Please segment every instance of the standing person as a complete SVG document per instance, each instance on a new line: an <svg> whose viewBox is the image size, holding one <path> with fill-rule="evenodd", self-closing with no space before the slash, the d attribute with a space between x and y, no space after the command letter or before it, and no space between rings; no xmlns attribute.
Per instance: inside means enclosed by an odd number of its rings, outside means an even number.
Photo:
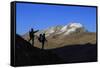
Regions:
<svg viewBox="0 0 100 68"><path fill-rule="evenodd" d="M41 44L42 42L42 48L40 49L44 49L44 45L46 41L47 42L45 35L45 33L41 34L40 34L38 39Z"/></svg>
<svg viewBox="0 0 100 68"><path fill-rule="evenodd" d="M30 32L29 30L29 38L30 36L29 43L31 39L32 40L32 44L34 47L34 41L35 33L39 31L40 30L34 31L34 29L32 27Z"/></svg>

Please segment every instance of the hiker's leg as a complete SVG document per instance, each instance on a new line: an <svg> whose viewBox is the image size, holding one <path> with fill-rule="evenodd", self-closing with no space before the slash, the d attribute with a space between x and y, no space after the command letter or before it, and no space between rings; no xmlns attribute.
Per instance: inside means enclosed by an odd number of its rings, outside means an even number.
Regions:
<svg viewBox="0 0 100 68"><path fill-rule="evenodd" d="M42 50L43 48L43 41L42 43Z"/></svg>
<svg viewBox="0 0 100 68"><path fill-rule="evenodd" d="M34 39L32 39L32 44L34 47Z"/></svg>
<svg viewBox="0 0 100 68"><path fill-rule="evenodd" d="M44 41L43 43L43 50L44 48Z"/></svg>

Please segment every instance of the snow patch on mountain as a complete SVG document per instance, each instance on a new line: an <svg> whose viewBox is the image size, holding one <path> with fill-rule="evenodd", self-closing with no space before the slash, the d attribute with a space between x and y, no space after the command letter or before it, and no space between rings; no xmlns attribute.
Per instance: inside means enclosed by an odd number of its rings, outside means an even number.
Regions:
<svg viewBox="0 0 100 68"><path fill-rule="evenodd" d="M76 31L76 28L72 28L68 30L63 34L66 35L67 35L71 33Z"/></svg>
<svg viewBox="0 0 100 68"><path fill-rule="evenodd" d="M65 31L64 35L67 35L71 33L76 31L76 29L81 28L83 28L83 25L79 23L72 23L68 24L68 25L66 29L66 33Z"/></svg>
<svg viewBox="0 0 100 68"><path fill-rule="evenodd" d="M79 23L71 23L70 22L69 27L74 27L78 28L83 27L83 25Z"/></svg>
<svg viewBox="0 0 100 68"><path fill-rule="evenodd" d="M64 35L67 35L71 33L76 31L76 29L81 28L83 28L83 25L79 23L70 23L70 24L63 26L61 30L57 33L55 34L60 34L64 32Z"/></svg>
<svg viewBox="0 0 100 68"><path fill-rule="evenodd" d="M67 27L67 25L66 25L59 31L63 32L66 31Z"/></svg>

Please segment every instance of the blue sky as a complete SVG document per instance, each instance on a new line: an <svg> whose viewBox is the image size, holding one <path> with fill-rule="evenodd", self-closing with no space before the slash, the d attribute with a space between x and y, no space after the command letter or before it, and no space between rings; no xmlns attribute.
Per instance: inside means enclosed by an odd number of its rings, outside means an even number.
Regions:
<svg viewBox="0 0 100 68"><path fill-rule="evenodd" d="M61 25L65 25L71 22L74 22L83 24L85 27L87 29L92 32L96 32L96 8L94 7L85 7L73 6L69 6L49 5L38 4L22 3L17 3L16 6L16 33L21 35L26 33L27 32L32 28L37 29L35 30L39 29L40 30L45 29L52 26Z"/></svg>

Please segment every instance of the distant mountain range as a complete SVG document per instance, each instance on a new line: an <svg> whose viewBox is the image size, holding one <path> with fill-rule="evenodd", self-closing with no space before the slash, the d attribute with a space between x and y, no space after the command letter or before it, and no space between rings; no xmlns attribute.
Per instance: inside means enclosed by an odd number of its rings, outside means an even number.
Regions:
<svg viewBox="0 0 100 68"><path fill-rule="evenodd" d="M73 45L80 44L86 44L87 43L96 44L96 33L94 32L89 32L82 24L78 23L71 23L69 24L64 26L60 25L55 26L47 28L48 29L42 30L40 31L35 34L36 35L35 38L35 46L41 48L41 44L39 43L38 38L39 34L44 33L46 34L46 39L47 37L48 42L46 42L45 47L45 49L57 48L65 46ZM29 40L29 33L28 32L26 33L22 36L25 40Z"/></svg>

